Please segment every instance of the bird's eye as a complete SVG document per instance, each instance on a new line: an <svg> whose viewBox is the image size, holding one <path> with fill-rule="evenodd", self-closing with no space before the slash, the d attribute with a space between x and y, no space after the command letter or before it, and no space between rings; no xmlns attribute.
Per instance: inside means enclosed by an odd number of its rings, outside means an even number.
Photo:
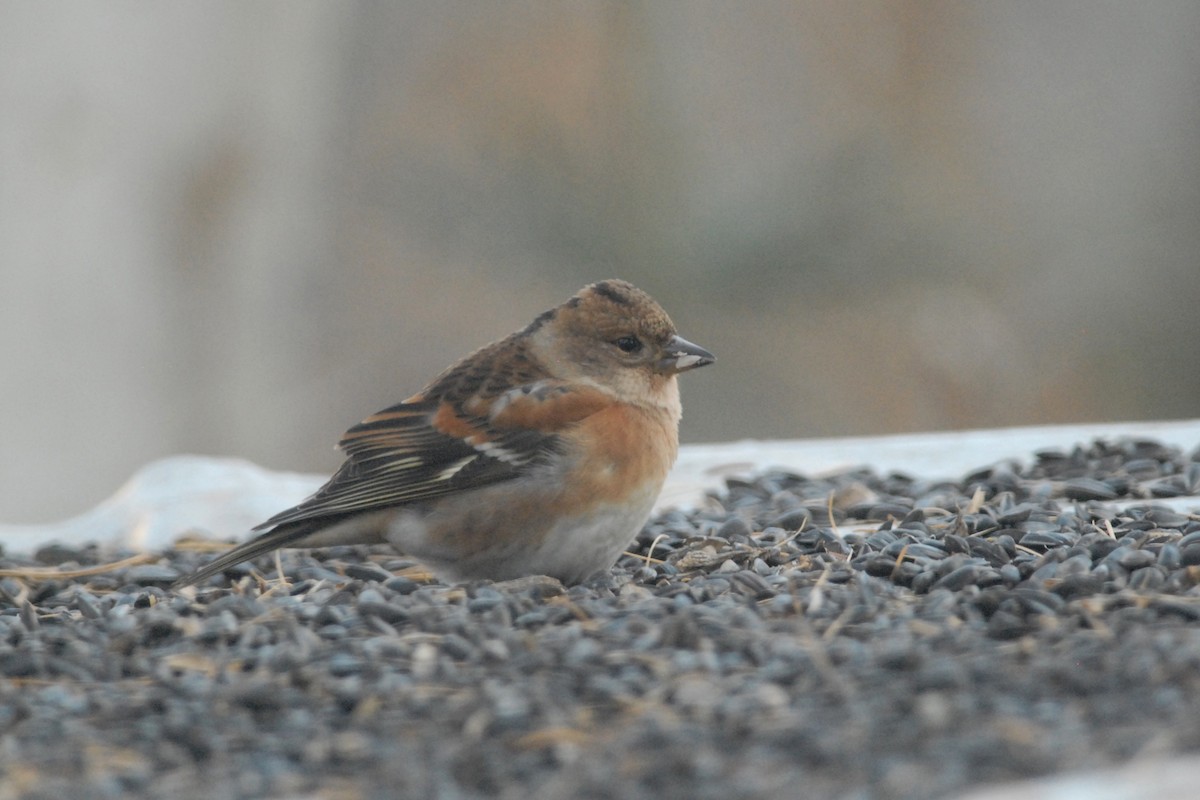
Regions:
<svg viewBox="0 0 1200 800"><path fill-rule="evenodd" d="M631 336L623 336L614 341L615 345L621 350L626 353L634 353L639 351L642 347L642 343L638 338Z"/></svg>

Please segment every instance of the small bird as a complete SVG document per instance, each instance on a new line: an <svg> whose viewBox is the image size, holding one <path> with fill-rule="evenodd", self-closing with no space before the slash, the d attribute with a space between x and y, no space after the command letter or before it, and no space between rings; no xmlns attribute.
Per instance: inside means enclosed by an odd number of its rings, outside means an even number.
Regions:
<svg viewBox="0 0 1200 800"><path fill-rule="evenodd" d="M338 444L348 458L327 483L307 499L254 528L266 531L177 582L176 588L197 583L233 565L279 548L386 543L417 559L446 581L501 580L545 574L573 584L611 567L648 518L677 454L681 409L676 374L715 362L712 353L680 337L666 312L649 295L623 280L604 280L588 286L562 304L539 315L524 328L469 355L444 371L420 392L348 429Z"/></svg>

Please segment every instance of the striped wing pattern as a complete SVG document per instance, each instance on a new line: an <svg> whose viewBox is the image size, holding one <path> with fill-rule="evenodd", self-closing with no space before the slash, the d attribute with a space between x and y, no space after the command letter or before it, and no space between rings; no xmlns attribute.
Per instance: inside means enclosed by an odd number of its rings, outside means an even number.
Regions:
<svg viewBox="0 0 1200 800"><path fill-rule="evenodd" d="M556 449L557 435L529 429L502 430L493 426L485 419L468 415L447 401L416 397L373 415L347 431L339 444L349 457L339 470L312 497L257 526L257 530L308 519L371 510L433 499L453 492L480 487L517 477L525 468Z"/></svg>

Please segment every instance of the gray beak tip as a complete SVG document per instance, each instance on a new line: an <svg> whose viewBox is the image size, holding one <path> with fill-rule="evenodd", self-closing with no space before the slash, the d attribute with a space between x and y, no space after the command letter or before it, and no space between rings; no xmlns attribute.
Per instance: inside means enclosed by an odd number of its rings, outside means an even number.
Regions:
<svg viewBox="0 0 1200 800"><path fill-rule="evenodd" d="M680 337L675 335L668 345L666 358L664 360L666 366L673 372L680 372L700 367L714 363L717 359L711 352Z"/></svg>

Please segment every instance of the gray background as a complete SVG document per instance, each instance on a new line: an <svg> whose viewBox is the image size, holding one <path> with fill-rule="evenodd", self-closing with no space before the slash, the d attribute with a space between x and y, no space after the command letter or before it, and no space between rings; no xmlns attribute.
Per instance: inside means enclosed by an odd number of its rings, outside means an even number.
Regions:
<svg viewBox="0 0 1200 800"><path fill-rule="evenodd" d="M816 436L1051 422L1200 416L1196 307L1200 294L1200 4L1192 2L867 2L321 3L293 2L3 3L0 15L0 520L16 522L56 519L88 508L148 460L178 451L243 456L275 468L325 472L340 463L330 444L356 420L415 391L450 360L510 331L595 278L624 276L658 296L687 337L716 351L720 365L684 377L684 441Z"/></svg>

